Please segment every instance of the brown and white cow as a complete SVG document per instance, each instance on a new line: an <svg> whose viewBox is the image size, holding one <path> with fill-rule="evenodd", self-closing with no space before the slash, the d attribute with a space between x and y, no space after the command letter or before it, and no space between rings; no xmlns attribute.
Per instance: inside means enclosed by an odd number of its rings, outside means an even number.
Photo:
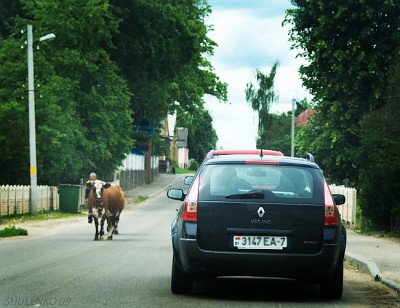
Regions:
<svg viewBox="0 0 400 308"><path fill-rule="evenodd" d="M88 200L88 204L92 209L92 213L95 223L95 229L96 231L94 240L102 240L104 233L104 222L107 218L107 230L108 232L107 239L112 240L114 234L118 234L118 224L120 215L125 205L125 200L124 193L120 187L100 180L96 180L87 183L86 186L91 189ZM99 228L99 223L100 225L100 231Z"/></svg>

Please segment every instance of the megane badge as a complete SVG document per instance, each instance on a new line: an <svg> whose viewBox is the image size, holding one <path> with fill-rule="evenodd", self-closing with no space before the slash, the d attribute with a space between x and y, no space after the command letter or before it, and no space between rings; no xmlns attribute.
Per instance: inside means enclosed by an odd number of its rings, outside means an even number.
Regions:
<svg viewBox="0 0 400 308"><path fill-rule="evenodd" d="M264 207L260 207L257 211L258 215L260 218L264 216L265 212L266 211L262 208Z"/></svg>

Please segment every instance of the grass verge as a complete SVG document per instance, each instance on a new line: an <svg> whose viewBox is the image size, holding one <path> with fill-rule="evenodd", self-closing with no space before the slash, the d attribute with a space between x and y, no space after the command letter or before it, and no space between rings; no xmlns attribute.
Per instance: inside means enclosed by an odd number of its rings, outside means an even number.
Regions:
<svg viewBox="0 0 400 308"><path fill-rule="evenodd" d="M86 215L86 214L83 210L79 213L74 213L62 212L58 210L54 211L41 211L34 215L32 214L17 214L4 217L2 217L0 221L0 225L11 224L15 225L17 223L22 223L28 221L40 221L54 219L59 219L72 217L76 217L80 215Z"/></svg>
<svg viewBox="0 0 400 308"><path fill-rule="evenodd" d="M17 236L26 236L28 235L28 231L26 229L18 228L14 226L12 226L8 227L4 228L6 229L0 230L0 238L10 237Z"/></svg>
<svg viewBox="0 0 400 308"><path fill-rule="evenodd" d="M185 169L177 167L176 168L176 174L193 174L197 172L194 170Z"/></svg>
<svg viewBox="0 0 400 308"><path fill-rule="evenodd" d="M136 203L140 203L148 199L148 196L138 196L138 197L134 199L135 204Z"/></svg>
<svg viewBox="0 0 400 308"><path fill-rule="evenodd" d="M41 211L35 215L31 214L18 214L12 215L5 217L0 217L0 238L10 237L17 236L24 236L28 235L28 231L22 228L16 227L16 224L19 223L49 220L68 218L77 217L87 215L87 211L83 211L76 213L71 213L63 212L56 210L58 211ZM4 228L5 224L8 226Z"/></svg>

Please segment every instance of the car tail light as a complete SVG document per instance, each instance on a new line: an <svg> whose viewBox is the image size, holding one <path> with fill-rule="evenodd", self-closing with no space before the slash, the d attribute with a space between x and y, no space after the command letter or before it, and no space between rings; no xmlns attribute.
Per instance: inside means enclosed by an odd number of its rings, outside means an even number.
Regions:
<svg viewBox="0 0 400 308"><path fill-rule="evenodd" d="M324 226L337 226L339 223L339 213L336 204L335 204L328 186L325 179L324 180L324 197L325 201L324 222Z"/></svg>
<svg viewBox="0 0 400 308"><path fill-rule="evenodd" d="M184 203L182 215L182 219L185 221L189 221L196 222L197 220L197 207L198 203L199 185L199 175L195 180L190 190L189 194Z"/></svg>

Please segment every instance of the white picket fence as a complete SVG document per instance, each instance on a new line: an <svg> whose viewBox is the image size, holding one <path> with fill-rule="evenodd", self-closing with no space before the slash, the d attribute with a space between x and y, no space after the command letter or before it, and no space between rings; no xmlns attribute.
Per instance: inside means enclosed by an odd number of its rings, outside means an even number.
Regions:
<svg viewBox="0 0 400 308"><path fill-rule="evenodd" d="M351 188L343 186L329 185L332 194L341 194L345 196L346 200L345 204L337 206L341 215L342 220L347 223L350 227L350 228L354 228L356 223L356 209L357 191L355 188Z"/></svg>
<svg viewBox="0 0 400 308"><path fill-rule="evenodd" d="M0 217L5 216L16 214L25 214L30 212L30 186L16 186L6 185L4 186L0 186ZM37 210L40 211L57 210L59 209L59 205L58 188L49 186L37 186Z"/></svg>

